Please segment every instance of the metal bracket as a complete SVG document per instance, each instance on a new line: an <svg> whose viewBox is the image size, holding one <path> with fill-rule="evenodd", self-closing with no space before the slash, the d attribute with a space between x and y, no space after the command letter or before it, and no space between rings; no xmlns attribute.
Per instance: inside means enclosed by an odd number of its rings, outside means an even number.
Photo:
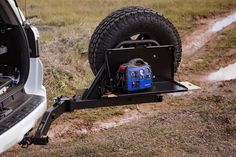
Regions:
<svg viewBox="0 0 236 157"><path fill-rule="evenodd" d="M138 48L126 49L121 48L119 49L109 50L108 56L106 56L106 60L104 64L96 76L95 80L91 85L89 89L82 90L80 91L85 91L81 94L78 94L72 98L68 98L58 97L55 100L55 104L47 110L42 119L34 136L30 136L27 134L20 144L27 147L27 146L32 144L41 145L46 145L48 141L47 133L53 121L57 119L61 115L66 112L72 112L75 110L92 108L127 105L147 103L156 102L162 102L163 98L161 94L167 93L171 93L189 91L186 87L174 81L173 50L173 46L167 45L165 46L158 46ZM154 79L153 86L151 89L133 93L124 93L116 91L110 95L112 96L106 95L102 92L102 88L106 88L103 84L104 79L111 81L110 79L113 75L117 66L125 62L131 58L138 58L136 57L144 58L151 66L155 66L154 73L157 77ZM121 55L125 56L117 60L117 56Z"/></svg>

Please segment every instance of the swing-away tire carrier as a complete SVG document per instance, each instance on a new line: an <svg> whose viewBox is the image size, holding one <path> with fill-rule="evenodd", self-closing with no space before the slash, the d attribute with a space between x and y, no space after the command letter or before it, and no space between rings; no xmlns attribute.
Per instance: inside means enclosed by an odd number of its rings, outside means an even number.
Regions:
<svg viewBox="0 0 236 157"><path fill-rule="evenodd" d="M55 104L47 110L42 119L34 135L29 132L20 143L23 147L27 147L32 144L39 145L47 145L49 140L47 134L52 123L55 120L59 117L64 113L82 109L116 106L126 105L147 103L158 102L162 102L163 97L162 94L169 93L184 92L189 91L187 87L179 83L174 81L174 47L170 45L165 45L163 46L152 46L148 47L128 48L120 48L108 50L105 57L105 62L96 76L93 82L89 88L84 90L78 90L76 94L73 98L67 98L59 97L55 100ZM153 79L153 84L152 88L147 90L136 92L127 93L123 92L117 91L113 93L105 94L101 92L104 87L104 77L107 83L109 79L108 84L112 84L112 79L116 71L120 65L129 61L129 60L138 57L144 59L152 67Z"/></svg>
<svg viewBox="0 0 236 157"><path fill-rule="evenodd" d="M64 113L68 112L72 112L75 110L93 108L112 106L117 106L133 104L138 104L150 102L162 102L162 96L153 94L147 94L149 95L145 95L139 96L141 95L133 96L116 98L112 98L97 100L78 100L70 99L58 98L57 101L59 102L55 103L51 108L50 107L44 115L40 124L34 136L32 136L26 135L25 137L20 144L23 146L21 147L27 147L32 144L39 145L44 145L48 144L48 136L46 136L49 129L53 121L57 119L58 117Z"/></svg>

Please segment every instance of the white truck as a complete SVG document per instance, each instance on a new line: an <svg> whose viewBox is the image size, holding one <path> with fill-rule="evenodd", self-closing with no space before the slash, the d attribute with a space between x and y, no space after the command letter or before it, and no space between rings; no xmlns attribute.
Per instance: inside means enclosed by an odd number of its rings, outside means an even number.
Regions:
<svg viewBox="0 0 236 157"><path fill-rule="evenodd" d="M14 0L0 0L0 95L0 153L6 150L22 140L25 134L34 127L38 119L42 116L46 109L46 91L43 85L43 67L39 57L39 47L38 42L39 38L39 34L36 28L29 24L20 10Z"/></svg>

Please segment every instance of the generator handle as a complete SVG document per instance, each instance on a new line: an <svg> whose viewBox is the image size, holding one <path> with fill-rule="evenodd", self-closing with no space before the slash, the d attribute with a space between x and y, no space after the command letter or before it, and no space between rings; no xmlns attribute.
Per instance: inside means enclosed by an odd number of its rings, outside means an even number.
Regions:
<svg viewBox="0 0 236 157"><path fill-rule="evenodd" d="M140 58L136 58L131 60L127 63L129 64L137 66L144 65L148 64L142 59Z"/></svg>

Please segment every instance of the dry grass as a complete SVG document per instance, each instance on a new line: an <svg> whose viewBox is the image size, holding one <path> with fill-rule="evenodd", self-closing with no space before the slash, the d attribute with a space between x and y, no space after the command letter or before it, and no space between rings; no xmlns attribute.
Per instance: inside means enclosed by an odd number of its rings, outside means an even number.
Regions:
<svg viewBox="0 0 236 157"><path fill-rule="evenodd" d="M227 65L235 62L236 56L235 50L236 48L236 32L235 28L236 28L235 26L234 28L222 33L217 40L211 41L209 42L204 51L205 53L198 59L199 61L200 58L201 62L197 61L194 61L194 64L190 67L186 70L188 70L195 73L204 72L211 70L215 70Z"/></svg>
<svg viewBox="0 0 236 157"><path fill-rule="evenodd" d="M63 26L78 24L86 22L90 28L94 28L98 23L112 11L125 6L136 5L144 6L152 8L162 13L168 17L179 29L190 29L197 16L199 17L209 16L209 14L213 14L217 13L224 11L221 9L231 8L236 5L236 0L229 0L225 1L219 0L186 0L188 1L180 0L141 0L42 0L38 1L32 0L27 0L27 11L28 15L37 15L40 17L36 23L41 24ZM19 0L21 2L25 0Z"/></svg>
<svg viewBox="0 0 236 157"><path fill-rule="evenodd" d="M159 113L155 116L144 119L124 127L82 137L69 142L52 143L46 147L36 146L30 148L26 151L18 148L10 150L5 154L8 156L68 156L210 156L235 156L236 145L235 140L236 136L235 111L235 94L231 92L236 88L235 81L223 83L214 90L214 93L204 91L204 95L189 97L185 99L179 98L179 101L174 98L168 100L168 104L175 106L180 110L169 110L165 113ZM200 0L158 0L95 0L48 0L40 1L28 0L28 13L32 15L36 14L40 17L34 21L39 25L45 25L48 27L41 30L43 39L42 52L43 61L46 68L45 73L45 82L50 96L54 96L62 93L73 94L72 90L89 84L93 77L89 68L86 57L87 43L93 29L99 22L104 17L113 10L128 5L141 5L156 9L164 14L177 26L179 30L188 31L192 29L197 18L221 13L228 9L236 6L236 0L230 0L225 1L219 0L210 0L206 1ZM84 111L79 115L67 115L67 118L80 118L89 117L93 120L103 116L109 117L110 113L121 114L122 107L115 110L111 108L106 110L98 110ZM213 88L214 84L211 84L207 89ZM184 103L189 105L183 107ZM227 94L222 97L222 93Z"/></svg>
<svg viewBox="0 0 236 157"><path fill-rule="evenodd" d="M49 94L49 98L60 95L73 95L75 89L88 86L93 79L93 75L90 70L89 65L86 59L87 57L87 49L90 37L94 29L103 18L113 11L124 6L137 5L149 7L159 11L169 18L182 33L192 29L196 20L200 17L205 17L224 12L224 11L236 6L236 0L229 0L225 1L219 0L204 1L200 0L190 0L186 1L182 0L132 0L42 0L37 1L33 0L27 0L27 15L36 15L40 18L37 18L32 21L38 25L41 34L42 52L41 52L45 68L45 84ZM24 0L18 0L22 6L22 10L25 10L24 5Z"/></svg>
<svg viewBox="0 0 236 157"><path fill-rule="evenodd" d="M90 37L94 29L103 18L113 11L124 6L137 5L149 7L154 9L162 13L170 19L179 30L181 32L188 32L193 28L197 18L204 18L216 14L224 13L227 10L236 6L236 0L230 0L225 1L219 0L210 0L206 1L198 0L190 0L186 1L182 0L120 0L37 0L27 0L27 15L35 15L39 16L31 22L37 24L41 34L41 54L45 69L44 83L47 89L49 101L56 96L72 96L77 88L83 88L89 86L94 77L90 69L87 59L87 49ZM24 11L24 0L18 0ZM86 112L87 117L95 117L93 113ZM104 110L100 112L95 114L96 115L101 115ZM118 107L118 111L123 109Z"/></svg>

